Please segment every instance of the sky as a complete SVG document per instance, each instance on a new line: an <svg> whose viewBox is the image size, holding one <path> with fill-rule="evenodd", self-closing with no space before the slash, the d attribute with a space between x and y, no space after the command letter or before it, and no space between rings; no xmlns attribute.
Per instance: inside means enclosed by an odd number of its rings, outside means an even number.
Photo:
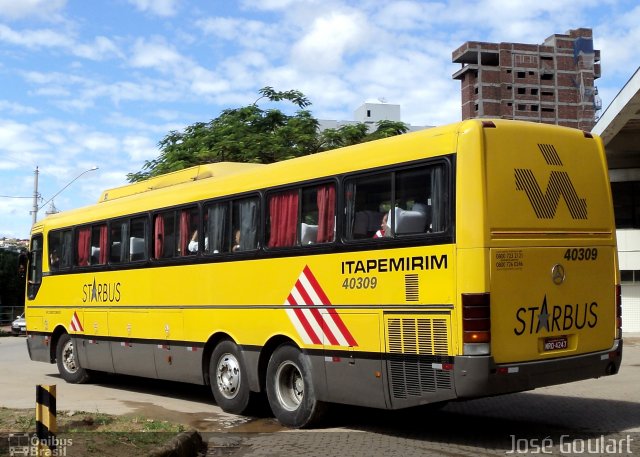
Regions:
<svg viewBox="0 0 640 457"><path fill-rule="evenodd" d="M548 36L581 27L593 28L594 48L601 50L602 77L595 81L605 109L640 64L637 53L640 38L640 4L635 0L445 0L96 0L0 0L0 237L28 238L32 220L35 167L39 169L39 221L49 208L51 198L60 211L96 203L102 190L126 184L126 173L139 171L145 161L159 156L158 143L170 131L216 118L223 109L248 105L258 98L258 89L269 85L278 90L300 90L311 100L311 114L320 119L351 120L356 109L365 101L380 100L401 105L402 120L413 125L440 125L461 120L460 82L451 78L461 65L451 63L452 51L468 41L543 43Z"/></svg>

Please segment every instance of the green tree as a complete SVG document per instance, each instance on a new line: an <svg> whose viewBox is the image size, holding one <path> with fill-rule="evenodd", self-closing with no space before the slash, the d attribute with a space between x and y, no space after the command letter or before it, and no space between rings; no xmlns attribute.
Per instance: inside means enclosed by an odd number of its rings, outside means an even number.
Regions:
<svg viewBox="0 0 640 457"><path fill-rule="evenodd" d="M24 293L25 281L24 277L19 277L18 270L18 261L19 255L18 253L0 248L0 302L3 308L24 306ZM2 316L6 317L3 311Z"/></svg>
<svg viewBox="0 0 640 457"><path fill-rule="evenodd" d="M158 158L145 162L141 171L126 175L130 182L139 181L155 176L201 164L224 161L259 163L271 163L319 151L317 135L318 122L306 108L312 103L300 92L295 90L285 91L277 91L270 87L264 87L259 91L260 97L253 103L247 106L225 110L216 118L207 123L199 122L189 126L183 132L171 131L158 144L161 152ZM273 102L289 101L300 109L294 115L288 115L277 109L261 109L257 103L264 99Z"/></svg>
<svg viewBox="0 0 640 457"><path fill-rule="evenodd" d="M130 183L197 165L225 161L256 163L272 163L283 160L390 136L404 133L409 129L405 123L390 121L380 121L375 131L369 134L367 123L348 124L337 129L329 129L319 133L319 121L306 109L312 103L298 90L278 91L268 86L259 90L260 96L250 105L238 108L223 110L221 115L207 123L198 122L187 127L183 132L171 131L158 143L160 154L157 158L145 162L141 170L126 176ZM274 108L262 109L257 105L262 99L272 103L287 101L297 106L298 110L293 116Z"/></svg>
<svg viewBox="0 0 640 457"><path fill-rule="evenodd" d="M361 143L389 137L406 133L409 129L408 125L398 121L382 120L377 122L376 126L376 130L370 133L368 132L369 126L363 122L344 125L336 129L326 129L319 134L320 150L327 150Z"/></svg>

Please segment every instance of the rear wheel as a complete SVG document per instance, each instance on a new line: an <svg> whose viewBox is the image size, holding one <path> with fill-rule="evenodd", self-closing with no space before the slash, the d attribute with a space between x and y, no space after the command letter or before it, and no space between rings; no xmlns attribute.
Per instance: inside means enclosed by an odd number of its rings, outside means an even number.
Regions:
<svg viewBox="0 0 640 457"><path fill-rule="evenodd" d="M90 377L88 370L81 368L78 361L77 352L71 339L70 335L65 333L59 337L56 348L56 360L59 372L62 378L67 382L80 384L89 381Z"/></svg>
<svg viewBox="0 0 640 457"><path fill-rule="evenodd" d="M210 363L209 374L212 392L217 403L224 411L236 414L243 414L247 412L250 406L251 394L243 362L236 344L229 340L224 340L217 345L212 354Z"/></svg>
<svg viewBox="0 0 640 457"><path fill-rule="evenodd" d="M286 344L277 348L271 357L267 369L267 394L270 406L274 415L279 422L286 426L299 428L308 427L318 422L326 408L325 404L317 400L313 385L311 364L307 356L294 346Z"/></svg>

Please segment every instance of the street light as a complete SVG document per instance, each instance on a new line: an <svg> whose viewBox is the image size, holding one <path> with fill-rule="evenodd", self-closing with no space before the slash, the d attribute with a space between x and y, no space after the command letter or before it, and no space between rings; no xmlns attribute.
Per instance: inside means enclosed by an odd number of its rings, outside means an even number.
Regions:
<svg viewBox="0 0 640 457"><path fill-rule="evenodd" d="M38 205L38 200L39 196L38 189L38 177L39 171L37 166L34 172L34 187L33 204L33 208L30 212L32 215L32 224L36 223L38 210L45 206L50 202L58 195L78 179L85 174L89 172L97 170L99 167L95 166L82 172L78 175L61 189L56 193L48 200L41 205Z"/></svg>

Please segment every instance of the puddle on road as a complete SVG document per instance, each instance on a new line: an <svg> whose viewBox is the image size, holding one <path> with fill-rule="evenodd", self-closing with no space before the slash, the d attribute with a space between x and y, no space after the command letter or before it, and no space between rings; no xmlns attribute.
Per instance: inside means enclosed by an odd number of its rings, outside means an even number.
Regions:
<svg viewBox="0 0 640 457"><path fill-rule="evenodd" d="M267 432L275 432L287 429L282 426L272 417L253 417L237 416L232 414L209 412L197 412L193 413L176 411L170 410L154 404L145 402L123 401L124 404L134 410L132 413L125 414L128 416L143 416L151 418L161 421L167 421L184 424L201 432L252 432L256 433Z"/></svg>

